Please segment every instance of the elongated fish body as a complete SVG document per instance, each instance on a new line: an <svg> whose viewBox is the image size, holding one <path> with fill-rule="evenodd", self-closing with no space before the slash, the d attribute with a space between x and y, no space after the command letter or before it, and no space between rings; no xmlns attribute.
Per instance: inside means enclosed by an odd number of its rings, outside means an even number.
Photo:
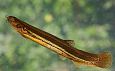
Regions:
<svg viewBox="0 0 115 71"><path fill-rule="evenodd" d="M95 66L99 67L104 68L110 67L111 63L111 54L107 52L106 52L99 54L94 54L90 53L74 48L73 43L75 42L72 40L64 40L57 37L44 31L37 28L28 24L25 22L24 22L17 18L12 16L8 16L7 18L9 23L13 26L14 29L18 32L24 37L34 41L35 42L43 46L48 48L49 49L50 49L55 52L73 61L73 62L82 64L86 65Z"/></svg>

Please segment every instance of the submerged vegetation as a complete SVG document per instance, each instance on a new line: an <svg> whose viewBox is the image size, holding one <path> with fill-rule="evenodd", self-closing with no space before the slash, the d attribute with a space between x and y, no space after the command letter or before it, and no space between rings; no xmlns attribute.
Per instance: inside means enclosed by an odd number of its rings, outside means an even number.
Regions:
<svg viewBox="0 0 115 71"><path fill-rule="evenodd" d="M114 57L115 51L114 53L115 47L115 31L114 27L115 21L115 15L114 11L115 5L115 1L113 0L62 0L19 0L21 1L15 0L0 0L0 71L109 71L114 70L115 62L114 63L115 55ZM94 68L96 67L82 66L78 65L76 66L69 60L65 58L61 58L60 56L45 48L29 40L23 38L13 30L7 22L5 17L10 15L15 16L34 26L39 27L43 30L44 30L54 35L63 39L71 39L75 41L75 48L76 48L93 53L97 53L105 51L109 51L112 53L113 59L112 67L111 67L107 69Z"/></svg>

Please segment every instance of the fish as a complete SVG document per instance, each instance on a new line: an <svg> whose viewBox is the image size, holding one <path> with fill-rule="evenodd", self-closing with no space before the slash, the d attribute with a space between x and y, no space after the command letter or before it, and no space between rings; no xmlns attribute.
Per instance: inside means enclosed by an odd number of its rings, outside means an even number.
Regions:
<svg viewBox="0 0 115 71"><path fill-rule="evenodd" d="M111 66L112 62L112 57L110 52L102 52L97 54L88 52L78 49L74 47L75 43L74 40L65 40L57 37L49 33L44 31L29 24L13 16L7 16L7 19L11 26L21 35L25 38L29 39L49 49L62 56L69 59L76 64L80 64L89 66L93 66L103 68L107 68Z"/></svg>

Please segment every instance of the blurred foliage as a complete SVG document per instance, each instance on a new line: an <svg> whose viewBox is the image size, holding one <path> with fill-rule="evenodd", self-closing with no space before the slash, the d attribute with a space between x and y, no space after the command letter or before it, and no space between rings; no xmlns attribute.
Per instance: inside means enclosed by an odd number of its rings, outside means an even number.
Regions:
<svg viewBox="0 0 115 71"><path fill-rule="evenodd" d="M115 28L115 0L0 0L0 71L110 71L114 71L115 63ZM70 60L66 59L61 59L58 55L51 51L29 40L23 38L13 30L6 20L6 16L10 16L9 15L15 16L34 26L35 26L52 34L63 39L72 39L76 42L75 48L76 48L90 52L95 53L99 53L105 51L109 51L112 53L113 59L113 64L111 68L107 69L103 69L92 67L79 66L79 65L75 66Z"/></svg>

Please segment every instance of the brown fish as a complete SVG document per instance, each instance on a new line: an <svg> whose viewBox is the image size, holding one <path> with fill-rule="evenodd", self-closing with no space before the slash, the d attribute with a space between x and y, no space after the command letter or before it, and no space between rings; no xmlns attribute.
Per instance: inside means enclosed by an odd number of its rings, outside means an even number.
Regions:
<svg viewBox="0 0 115 71"><path fill-rule="evenodd" d="M57 37L44 31L37 28L28 24L13 16L8 16L7 18L8 22L12 25L14 29L18 32L24 37L34 41L35 42L43 46L48 48L62 56L63 56L71 60L75 63L78 63L91 66L95 66L103 68L106 68L111 66L111 54L109 52L105 52L98 54L94 54L87 52L74 48L74 41L72 40L64 40Z"/></svg>

